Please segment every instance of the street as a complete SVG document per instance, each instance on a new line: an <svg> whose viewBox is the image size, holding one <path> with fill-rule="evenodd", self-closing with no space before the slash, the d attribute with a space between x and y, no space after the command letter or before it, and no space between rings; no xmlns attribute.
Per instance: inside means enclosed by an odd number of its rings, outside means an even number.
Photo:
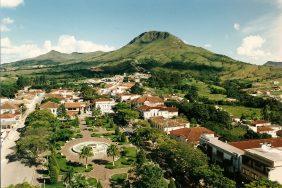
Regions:
<svg viewBox="0 0 282 188"><path fill-rule="evenodd" d="M32 103L27 105L27 109L25 113L21 119L19 121L18 127L13 128L9 133L7 137L4 140L2 144L1 153L1 187L6 187L11 184L15 184L25 182L25 181L34 184L36 184L36 179L35 177L36 173L35 171L35 167L30 167L26 166L19 161L15 161L9 162L7 158L7 156L8 156L14 152L12 148L16 145L16 142L19 138L19 133L16 128L22 128L28 115L34 111L37 104L41 103L45 95L41 95L43 96L36 97L33 101Z"/></svg>

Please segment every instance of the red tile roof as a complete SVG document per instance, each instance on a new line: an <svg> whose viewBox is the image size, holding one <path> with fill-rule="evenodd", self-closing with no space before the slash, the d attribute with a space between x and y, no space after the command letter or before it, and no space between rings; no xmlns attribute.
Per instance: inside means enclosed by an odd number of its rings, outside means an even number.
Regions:
<svg viewBox="0 0 282 188"><path fill-rule="evenodd" d="M270 123L264 120L257 120L252 122L253 125L259 124L263 124Z"/></svg>
<svg viewBox="0 0 282 188"><path fill-rule="evenodd" d="M112 102L113 100L114 99L106 98L98 98L100 99L96 99L95 98L94 103L99 102Z"/></svg>
<svg viewBox="0 0 282 188"><path fill-rule="evenodd" d="M85 103L77 102L66 102L65 105L66 108L78 108L86 106L85 105Z"/></svg>
<svg viewBox="0 0 282 188"><path fill-rule="evenodd" d="M186 141L193 142L199 142L200 138L202 134L214 134L214 132L204 127L195 127L191 128L184 128L176 130L171 131L170 134L176 136L181 137L183 137L188 140Z"/></svg>
<svg viewBox="0 0 282 188"><path fill-rule="evenodd" d="M9 102L6 102L0 105L2 106L0 108L3 109L18 109L18 106Z"/></svg>
<svg viewBox="0 0 282 188"><path fill-rule="evenodd" d="M228 143L233 146L243 150L245 149L260 148L262 143L269 143L274 147L282 147L282 138L271 138L267 139L256 139L243 141L233 142Z"/></svg>
<svg viewBox="0 0 282 188"><path fill-rule="evenodd" d="M164 102L163 99L159 98L161 97L153 96L144 96L142 97L141 97L135 100L135 102L139 103L143 103L147 101L149 101L151 103L163 103Z"/></svg>
<svg viewBox="0 0 282 188"><path fill-rule="evenodd" d="M49 101L45 103L44 103L39 107L42 109L47 109L54 108L58 108L59 106L60 105L54 102Z"/></svg>
<svg viewBox="0 0 282 188"><path fill-rule="evenodd" d="M48 98L53 98L60 99L61 100L65 98L61 95L59 94L52 94L50 93L45 96Z"/></svg>
<svg viewBox="0 0 282 188"><path fill-rule="evenodd" d="M12 114L9 113L5 114L0 114L0 119L7 119L14 118L18 115L16 114Z"/></svg>
<svg viewBox="0 0 282 188"><path fill-rule="evenodd" d="M257 127L257 132L259 133L264 132L273 131L273 129L269 126L261 126Z"/></svg>
<svg viewBox="0 0 282 188"><path fill-rule="evenodd" d="M143 111L149 111L153 109L158 109L162 111L177 112L178 112L178 109L175 107L168 107L161 105L163 106L157 106L153 107L144 105L139 107L138 106L138 110Z"/></svg>
<svg viewBox="0 0 282 188"><path fill-rule="evenodd" d="M156 117L152 117L150 120L150 122L157 125L161 127L173 127L182 126L182 127L187 125L189 122L186 120L182 118L168 119L163 118L165 117L158 116Z"/></svg>

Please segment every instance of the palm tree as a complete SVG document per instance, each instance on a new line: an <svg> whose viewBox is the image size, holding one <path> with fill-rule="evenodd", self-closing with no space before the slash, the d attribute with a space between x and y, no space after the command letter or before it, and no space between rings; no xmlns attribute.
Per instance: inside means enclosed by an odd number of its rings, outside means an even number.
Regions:
<svg viewBox="0 0 282 188"><path fill-rule="evenodd" d="M74 175L74 170L71 166L70 168L68 168L63 180L66 186L67 187L71 187L72 179Z"/></svg>
<svg viewBox="0 0 282 188"><path fill-rule="evenodd" d="M93 152L92 148L88 146L84 146L81 151L79 155L79 158L85 159L86 161L86 170L87 168L88 162L88 158L93 156L94 155Z"/></svg>
<svg viewBox="0 0 282 188"><path fill-rule="evenodd" d="M115 157L119 155L119 150L117 146L113 144L112 144L108 147L107 151L107 155L110 156L114 157L113 158L113 167L115 165L114 162Z"/></svg>
<svg viewBox="0 0 282 188"><path fill-rule="evenodd" d="M97 184L96 188L103 188L101 183L100 180L97 182Z"/></svg>

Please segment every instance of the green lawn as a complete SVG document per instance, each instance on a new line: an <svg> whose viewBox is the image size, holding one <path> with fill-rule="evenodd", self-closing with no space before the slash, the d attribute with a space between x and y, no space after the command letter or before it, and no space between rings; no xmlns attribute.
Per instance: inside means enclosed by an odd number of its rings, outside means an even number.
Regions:
<svg viewBox="0 0 282 188"><path fill-rule="evenodd" d="M246 134L246 130L241 127L236 127L232 128L231 130L229 130L231 135L233 135L237 137L242 137Z"/></svg>
<svg viewBox="0 0 282 188"><path fill-rule="evenodd" d="M242 114L244 114L248 116L252 116L254 113L259 119L261 116L261 109L259 108L253 108L242 106L235 106L221 105L220 107L224 110L231 114L232 115L236 117L239 117L240 118Z"/></svg>
<svg viewBox="0 0 282 188"><path fill-rule="evenodd" d="M137 149L134 147L123 147L122 150L120 158L116 161L115 162L115 166L113 166L112 162L107 163L105 166L110 169L119 168L127 167L131 165L135 162L137 153Z"/></svg>
<svg viewBox="0 0 282 188"><path fill-rule="evenodd" d="M58 154L56 157L57 158L58 164L62 172L63 170L63 172L67 171L68 167L73 167L75 172L85 172L86 169L84 165L76 163L72 163L67 161L66 158Z"/></svg>

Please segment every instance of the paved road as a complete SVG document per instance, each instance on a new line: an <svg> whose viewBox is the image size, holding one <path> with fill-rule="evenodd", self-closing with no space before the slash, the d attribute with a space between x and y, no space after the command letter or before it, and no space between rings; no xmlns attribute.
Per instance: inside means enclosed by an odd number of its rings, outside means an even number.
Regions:
<svg viewBox="0 0 282 188"><path fill-rule="evenodd" d="M24 123L26 118L29 114L35 110L36 104L41 102L42 101L44 96L40 96L42 97L37 97L32 103L27 105L27 110L21 119L18 127L11 130L8 135L5 139L2 144L1 153L1 187L6 187L11 184L15 184L25 182L25 181L30 183L35 184L37 183L35 178L36 174L35 171L35 167L30 167L26 166L18 161L13 162L9 162L6 157L10 154L14 153L12 147L15 146L15 142L19 139L19 132L15 129L24 127Z"/></svg>

